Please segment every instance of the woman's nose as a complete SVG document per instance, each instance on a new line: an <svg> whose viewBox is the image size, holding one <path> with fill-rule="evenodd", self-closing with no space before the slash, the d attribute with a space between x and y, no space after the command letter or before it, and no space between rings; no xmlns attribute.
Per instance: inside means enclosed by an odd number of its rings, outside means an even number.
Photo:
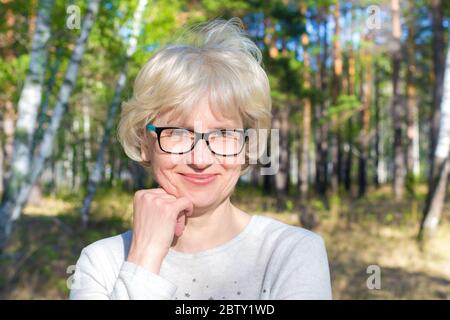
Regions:
<svg viewBox="0 0 450 320"><path fill-rule="evenodd" d="M191 163L197 166L206 166L211 164L214 163L214 156L210 149L209 148L205 140L201 139L196 143L196 144L191 154L192 154Z"/></svg>

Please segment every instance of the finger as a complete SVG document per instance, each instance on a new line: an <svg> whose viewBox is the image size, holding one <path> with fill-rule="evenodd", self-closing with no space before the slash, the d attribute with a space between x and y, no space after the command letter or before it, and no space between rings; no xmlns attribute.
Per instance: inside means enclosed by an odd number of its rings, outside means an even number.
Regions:
<svg viewBox="0 0 450 320"><path fill-rule="evenodd" d="M184 230L185 226L186 217L183 213L177 220L177 222L175 228L175 234L177 237L181 236Z"/></svg>
<svg viewBox="0 0 450 320"><path fill-rule="evenodd" d="M155 194L163 194L170 195L176 197L176 195L172 193L167 191L164 189L160 187L160 188L153 189L155 190Z"/></svg>
<svg viewBox="0 0 450 320"><path fill-rule="evenodd" d="M143 189L139 190L135 193L135 197L140 198L147 194L167 194L163 189L159 190L158 188L156 189Z"/></svg>
<svg viewBox="0 0 450 320"><path fill-rule="evenodd" d="M155 196L155 198L168 200L172 200L176 201L177 199L176 197L171 195L165 194L159 194Z"/></svg>
<svg viewBox="0 0 450 320"><path fill-rule="evenodd" d="M159 187L160 188L148 189L151 191L155 193L168 194L163 188Z"/></svg>
<svg viewBox="0 0 450 320"><path fill-rule="evenodd" d="M186 214L187 216L191 216L193 213L193 205L191 201L191 200L186 197L182 197L177 200L177 201L173 203L175 214L176 212L177 217L181 214Z"/></svg>

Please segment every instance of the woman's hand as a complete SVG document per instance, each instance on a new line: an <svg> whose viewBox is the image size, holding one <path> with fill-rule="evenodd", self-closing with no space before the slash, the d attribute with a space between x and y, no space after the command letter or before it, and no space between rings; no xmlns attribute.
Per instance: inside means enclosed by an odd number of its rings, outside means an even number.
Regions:
<svg viewBox="0 0 450 320"><path fill-rule="evenodd" d="M193 204L188 198L184 197L178 198L169 194L162 188L150 189L140 190L135 193L133 205L134 206L133 219L133 232L132 241L127 261L131 262L146 268L152 272L159 273L162 261L167 254L173 241L174 235L178 237L183 233L185 225L186 216L191 216L193 212Z"/></svg>

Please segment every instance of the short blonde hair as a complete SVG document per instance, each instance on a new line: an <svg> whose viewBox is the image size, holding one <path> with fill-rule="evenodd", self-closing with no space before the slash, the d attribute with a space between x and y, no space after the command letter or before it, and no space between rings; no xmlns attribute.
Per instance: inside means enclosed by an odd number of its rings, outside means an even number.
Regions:
<svg viewBox="0 0 450 320"><path fill-rule="evenodd" d="M262 54L260 49L247 35L239 18L234 17L228 20L217 19L188 28L172 43L162 47L148 60L139 72L136 78L131 99L123 103L118 129L118 139L128 157L144 165L140 150L146 124L154 120L158 115L170 110L182 117L189 115L195 105L202 97L207 96L210 108L226 117L240 117L245 128L270 129L272 104L268 77L262 67ZM246 163L242 168L241 175L248 171L247 154Z"/></svg>

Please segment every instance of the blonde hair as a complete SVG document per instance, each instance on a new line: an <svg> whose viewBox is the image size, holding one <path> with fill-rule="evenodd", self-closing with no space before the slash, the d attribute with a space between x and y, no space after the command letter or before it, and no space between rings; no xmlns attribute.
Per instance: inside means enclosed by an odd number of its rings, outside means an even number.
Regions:
<svg viewBox="0 0 450 320"><path fill-rule="evenodd" d="M175 41L162 47L145 64L139 72L136 78L131 99L123 103L118 129L118 138L128 157L144 165L140 150L146 124L152 121L160 114L170 110L182 118L188 116L197 102L206 95L211 109L226 117L240 117L245 128L270 129L272 107L268 77L262 67L262 54L260 49L247 35L239 18L234 17L228 20L217 19L185 29ZM246 173L249 167L247 161L241 171L241 175Z"/></svg>

